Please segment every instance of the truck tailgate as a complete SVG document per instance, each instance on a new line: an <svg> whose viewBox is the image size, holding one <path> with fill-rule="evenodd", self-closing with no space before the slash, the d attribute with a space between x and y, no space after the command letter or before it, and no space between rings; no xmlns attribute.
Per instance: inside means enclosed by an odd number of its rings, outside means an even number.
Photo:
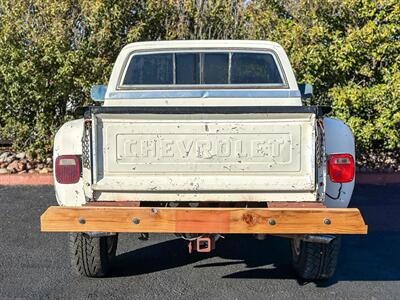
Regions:
<svg viewBox="0 0 400 300"><path fill-rule="evenodd" d="M315 114L309 112L295 113L247 113L235 114L201 113L197 114L111 113L106 112L92 113L92 147L93 189L97 191L143 193L204 193L208 192L221 193L284 192L288 193L299 192L312 193L315 189Z"/></svg>

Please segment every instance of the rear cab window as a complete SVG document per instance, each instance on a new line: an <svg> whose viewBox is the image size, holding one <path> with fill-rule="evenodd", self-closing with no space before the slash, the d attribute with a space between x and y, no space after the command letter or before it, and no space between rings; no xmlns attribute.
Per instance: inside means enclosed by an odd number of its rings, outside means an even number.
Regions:
<svg viewBox="0 0 400 300"><path fill-rule="evenodd" d="M126 65L120 84L120 88L171 88L175 89L189 87L209 87L256 86L271 88L278 88L287 87L284 75L279 63L275 55L269 52L228 51L184 52L144 53L135 53L131 55L129 60Z"/></svg>

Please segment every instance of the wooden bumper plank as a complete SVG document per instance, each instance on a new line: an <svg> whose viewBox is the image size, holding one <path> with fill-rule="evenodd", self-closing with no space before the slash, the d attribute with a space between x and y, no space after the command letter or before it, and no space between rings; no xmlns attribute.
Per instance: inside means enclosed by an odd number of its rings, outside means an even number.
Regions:
<svg viewBox="0 0 400 300"><path fill-rule="evenodd" d="M255 233L278 234L367 234L367 229L359 210L354 208L232 208L155 208L133 207L60 207L54 206L49 208L41 217L41 230L45 232L132 232L187 233L239 233L248 234Z"/></svg>

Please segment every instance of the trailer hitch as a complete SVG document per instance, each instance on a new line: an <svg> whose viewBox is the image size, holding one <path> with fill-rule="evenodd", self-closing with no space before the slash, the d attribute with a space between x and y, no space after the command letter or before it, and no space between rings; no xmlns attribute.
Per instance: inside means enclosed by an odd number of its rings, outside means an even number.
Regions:
<svg viewBox="0 0 400 300"><path fill-rule="evenodd" d="M195 251L202 253L208 253L215 249L215 243L216 239L213 235L208 237L200 237L194 240L192 240L188 242L188 250L190 254L194 252Z"/></svg>

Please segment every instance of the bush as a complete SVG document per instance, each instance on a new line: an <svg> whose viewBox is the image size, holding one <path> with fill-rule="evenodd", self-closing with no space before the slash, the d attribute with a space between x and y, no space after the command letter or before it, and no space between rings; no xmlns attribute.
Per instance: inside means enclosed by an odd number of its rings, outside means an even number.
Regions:
<svg viewBox="0 0 400 300"><path fill-rule="evenodd" d="M400 143L399 135L400 123L400 78L392 78L394 79L386 84L377 84L370 87L364 87L351 83L344 87L336 87L331 89L330 93L335 114L339 118L345 120L352 129L356 139L357 149L359 155L358 159L359 163L370 168L375 168L378 166L391 167L399 171Z"/></svg>
<svg viewBox="0 0 400 300"><path fill-rule="evenodd" d="M287 51L299 82L313 83L315 96L311 104L327 104L333 107L332 116L342 119L352 128L356 140L359 164L375 167L390 166L399 169L400 145L400 38L400 4L397 0L379 1L355 0L335 1L323 0L321 1L254 1L247 11L248 37L258 39L269 39L281 43Z"/></svg>
<svg viewBox="0 0 400 300"><path fill-rule="evenodd" d="M14 148L37 153L40 157L51 151L53 136L59 126L71 117L68 113L77 107L90 103L89 90L91 85L106 83L116 56L125 44L136 41L170 39L260 39L278 41L286 50L293 65L298 81L312 83L315 88L315 98L309 103L333 105L333 115L342 119L353 129L356 138L359 162L371 164L398 164L400 141L399 131L400 55L400 3L396 0L346 0L342 1L320 0L288 0L233 1L211 0L196 1L176 0L158 1L154 0L142 1L65 0L33 1L16 0L0 2L0 136L14 139Z"/></svg>

